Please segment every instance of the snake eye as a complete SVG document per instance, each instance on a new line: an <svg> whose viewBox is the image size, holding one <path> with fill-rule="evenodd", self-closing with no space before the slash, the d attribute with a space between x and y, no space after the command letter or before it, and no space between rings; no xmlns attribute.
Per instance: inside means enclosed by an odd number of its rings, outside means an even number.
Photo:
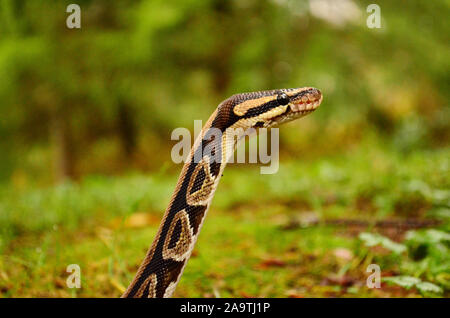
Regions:
<svg viewBox="0 0 450 318"><path fill-rule="evenodd" d="M289 103L289 99L288 95L284 93L281 93L277 96L277 100L280 105L287 105Z"/></svg>

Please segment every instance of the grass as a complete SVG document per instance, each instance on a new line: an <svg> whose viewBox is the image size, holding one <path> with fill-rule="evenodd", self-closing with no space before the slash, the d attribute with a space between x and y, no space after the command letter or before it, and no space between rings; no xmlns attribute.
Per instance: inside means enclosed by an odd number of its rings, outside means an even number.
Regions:
<svg viewBox="0 0 450 318"><path fill-rule="evenodd" d="M381 144L372 145L317 159L281 158L280 171L274 175L260 175L257 167L232 165L226 170L194 251L174 296L181 297L448 297L450 288L449 218L450 206L449 149L415 151L409 154L401 154ZM12 187L0 187L0 296L9 297L119 297L132 278L156 232L163 212L176 182L178 175L163 169L158 173L149 175L135 174L119 177L87 177L79 183L71 183L49 188L30 187L19 190ZM395 278L382 281L381 289L366 288L367 266L372 263L379 264L382 278ZM69 289L66 285L68 264L81 265L82 289ZM399 225L394 227L352 225L351 219L371 223L377 220L395 220ZM435 221L430 228L412 229L401 225L410 220L419 222ZM403 277L413 277L438 288L422 288L430 285L405 284ZM326 223L339 218L343 223ZM378 234L385 239L377 241Z"/></svg>

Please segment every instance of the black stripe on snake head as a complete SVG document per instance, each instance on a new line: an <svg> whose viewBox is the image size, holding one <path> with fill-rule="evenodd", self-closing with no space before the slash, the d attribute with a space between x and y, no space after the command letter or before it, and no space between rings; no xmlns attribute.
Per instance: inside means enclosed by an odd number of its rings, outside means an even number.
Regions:
<svg viewBox="0 0 450 318"><path fill-rule="evenodd" d="M258 119L263 119L263 121L268 121L276 117L283 115L293 109L297 109L297 104L303 102L301 98L305 98L305 103L321 99L321 93L317 89L308 87L296 88L271 90L249 93L245 93L234 95L227 99L219 105L216 117L211 126L219 129L223 132L241 119L255 119L255 126L259 121Z"/></svg>

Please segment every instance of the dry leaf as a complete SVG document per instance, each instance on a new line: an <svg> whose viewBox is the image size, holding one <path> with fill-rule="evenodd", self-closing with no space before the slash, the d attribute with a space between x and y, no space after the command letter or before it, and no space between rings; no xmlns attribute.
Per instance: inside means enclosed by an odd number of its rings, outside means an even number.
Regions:
<svg viewBox="0 0 450 318"><path fill-rule="evenodd" d="M334 250L333 253L336 257L343 260L348 261L352 260L353 256L353 252L350 250L343 248L338 248Z"/></svg>
<svg viewBox="0 0 450 318"><path fill-rule="evenodd" d="M286 266L286 262L283 261L278 259L269 259L265 260L259 264L258 265L259 268L265 269L271 267L284 267Z"/></svg>

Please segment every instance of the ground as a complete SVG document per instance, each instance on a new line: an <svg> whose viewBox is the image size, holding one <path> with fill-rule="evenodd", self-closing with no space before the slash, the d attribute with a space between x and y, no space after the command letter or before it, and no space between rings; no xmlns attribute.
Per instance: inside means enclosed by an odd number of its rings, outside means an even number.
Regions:
<svg viewBox="0 0 450 318"><path fill-rule="evenodd" d="M273 175L260 175L258 167L233 165L227 168L203 227L194 251L173 297L448 297L450 285L449 224L449 167L450 149L426 150L401 154L382 144L372 144L366 147L318 158L281 158L280 171ZM151 174L134 174L112 177L87 177L78 183L68 183L55 187L0 188L0 295L4 297L119 297L132 278L154 236L176 181L178 168L169 162L158 172ZM69 275L66 271L68 264L78 264L81 269L81 289L69 289L65 283ZM367 288L367 278L373 273L366 270L370 264L377 264L381 270L381 288Z"/></svg>

